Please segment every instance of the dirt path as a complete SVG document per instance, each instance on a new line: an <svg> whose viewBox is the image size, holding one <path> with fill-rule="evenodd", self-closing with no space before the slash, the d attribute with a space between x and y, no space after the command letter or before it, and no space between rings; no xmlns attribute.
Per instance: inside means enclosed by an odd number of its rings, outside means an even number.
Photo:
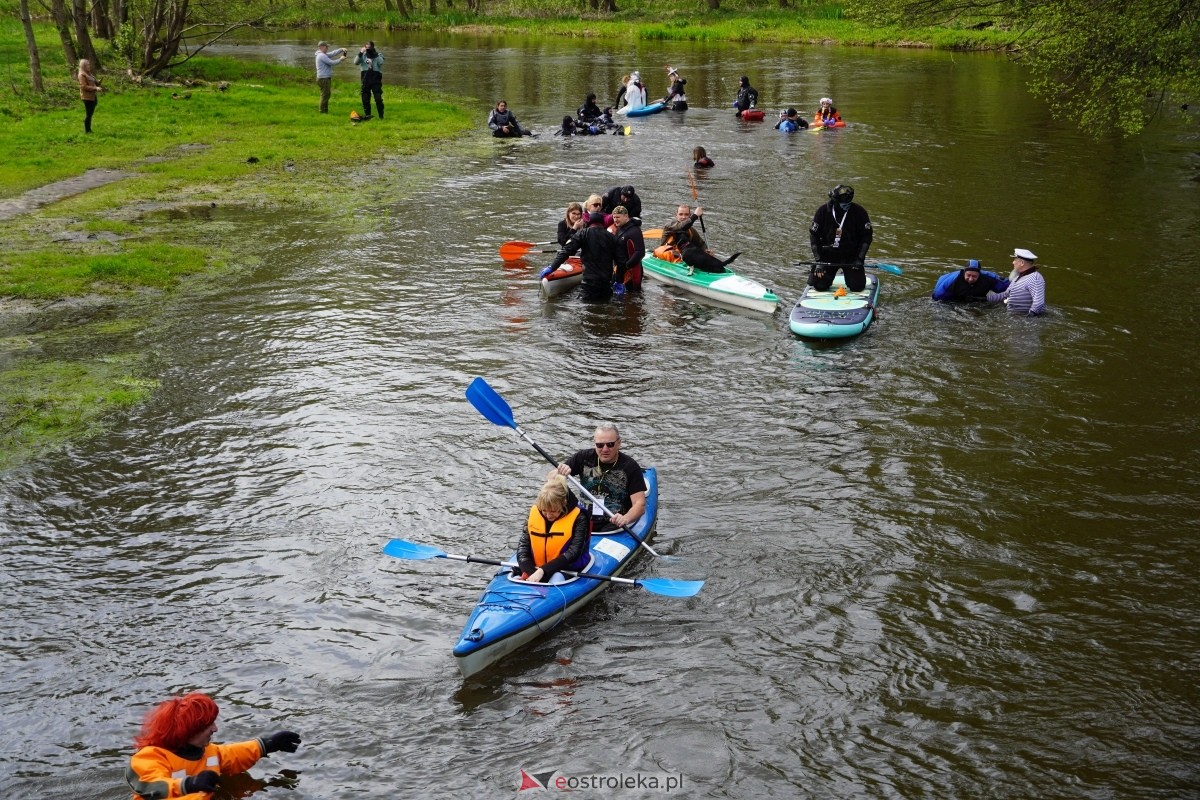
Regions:
<svg viewBox="0 0 1200 800"><path fill-rule="evenodd" d="M91 169L83 174L33 189L16 198L0 200L0 220L6 220L21 214L33 211L47 204L129 177L132 172L109 169Z"/></svg>

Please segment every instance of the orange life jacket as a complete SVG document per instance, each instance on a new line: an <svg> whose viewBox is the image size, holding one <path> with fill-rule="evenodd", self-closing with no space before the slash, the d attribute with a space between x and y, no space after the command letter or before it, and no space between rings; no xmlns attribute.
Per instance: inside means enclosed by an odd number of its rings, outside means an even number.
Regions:
<svg viewBox="0 0 1200 800"><path fill-rule="evenodd" d="M577 506L551 523L547 531L546 520L535 504L530 510L527 522L531 549L535 564L540 568L558 557L570 539L575 522L581 512Z"/></svg>
<svg viewBox="0 0 1200 800"><path fill-rule="evenodd" d="M244 742L223 744L209 744L197 760L187 760L164 748L150 746L141 748L131 759L126 771L126 779L134 793L133 800L140 800L145 795L186 800L208 800L213 794L202 792L183 793L182 784L184 779L209 769L224 775L238 774L250 768L264 755L265 749L259 739Z"/></svg>

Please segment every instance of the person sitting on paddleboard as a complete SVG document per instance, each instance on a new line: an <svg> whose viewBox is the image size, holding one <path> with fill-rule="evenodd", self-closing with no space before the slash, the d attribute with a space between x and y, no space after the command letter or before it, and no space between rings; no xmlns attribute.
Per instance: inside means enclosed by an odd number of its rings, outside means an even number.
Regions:
<svg viewBox="0 0 1200 800"><path fill-rule="evenodd" d="M1007 289L997 292L992 292L987 295L987 302L992 303L1004 302L1011 313L1035 316L1042 314L1045 309L1045 281L1036 264L1037 256L1027 249L1018 248L1013 251L1013 267L1016 275Z"/></svg>
<svg viewBox="0 0 1200 800"><path fill-rule="evenodd" d="M742 76L740 79L740 86L734 104L736 109L735 116L741 117L742 112L755 108L758 101L758 92L750 84L748 76Z"/></svg>
<svg viewBox="0 0 1200 800"><path fill-rule="evenodd" d="M818 125L829 127L841 122L843 122L831 98L827 97L820 98L819 108L814 116L814 122Z"/></svg>
<svg viewBox="0 0 1200 800"><path fill-rule="evenodd" d="M707 156L706 149L702 146L697 146L693 148L692 155L694 162L693 167L696 169L703 169L715 167L715 162Z"/></svg>
<svg viewBox="0 0 1200 800"><path fill-rule="evenodd" d="M873 231L868 213L861 205L853 203L854 189L846 185L838 185L829 191L829 201L818 208L810 228L810 247L814 260L807 283L819 291L827 291L833 282L839 267L843 270L846 287L849 291L862 291L866 285L865 258L873 239Z"/></svg>
<svg viewBox="0 0 1200 800"><path fill-rule="evenodd" d="M582 205L576 202L572 202L567 206L564 218L558 222L557 237L557 242L560 247L566 243L569 239L573 235L584 227Z"/></svg>
<svg viewBox="0 0 1200 800"><path fill-rule="evenodd" d="M679 205L674 220L664 226L660 245L669 245L678 249L682 261L695 269L703 272L720 273L725 271L725 267L739 257L741 253L735 253L730 257L722 261L708 250L704 237L693 225L703 216L703 208L698 206L693 214L689 205Z"/></svg>
<svg viewBox="0 0 1200 800"><path fill-rule="evenodd" d="M645 513L646 486L642 470L633 458L620 452L621 440L617 426L611 422L603 422L594 430L593 448L579 450L558 466L558 472L563 475L575 475L586 490L602 502L613 515L607 520L598 505L592 506L593 532L606 531L633 525Z"/></svg>
<svg viewBox="0 0 1200 800"><path fill-rule="evenodd" d="M780 118L774 128L785 132L794 132L800 129L808 129L808 122L798 116L798 112L794 107L790 107L780 113Z"/></svg>
<svg viewBox="0 0 1200 800"><path fill-rule="evenodd" d="M580 570L586 567L589 559L590 530L589 515L582 510L576 497L569 489L566 479L553 469L548 475L528 514L517 549L517 559L522 580L537 582L559 583L567 579L558 572L563 569Z"/></svg>
<svg viewBox="0 0 1200 800"><path fill-rule="evenodd" d="M633 185L610 187L603 196L601 210L608 215L618 205L625 206L631 217L641 218L642 206L641 198L637 194Z"/></svg>
<svg viewBox="0 0 1200 800"><path fill-rule="evenodd" d="M605 227L605 215L596 210L588 218L588 225L573 235L560 249L551 263L542 272L543 277L555 270L578 252L582 263L581 299L587 302L604 302L609 300L615 292L624 293L624 261L619 255L616 238Z"/></svg>
<svg viewBox="0 0 1200 800"><path fill-rule="evenodd" d="M494 137L510 137L531 136L532 132L521 128L514 114L508 110L506 99L500 99L490 114L487 123Z"/></svg>
<svg viewBox="0 0 1200 800"><path fill-rule="evenodd" d="M577 111L577 118L584 123L593 123L598 121L603 114L596 102L596 97L595 93L589 92L586 97L585 102Z"/></svg>
<svg viewBox="0 0 1200 800"><path fill-rule="evenodd" d="M618 252L624 259L624 283L627 291L640 291L643 277L642 260L646 254L640 219L632 218L626 206L618 205L612 211L613 224L617 227L614 232L618 245Z"/></svg>
<svg viewBox="0 0 1200 800"><path fill-rule="evenodd" d="M136 800L154 798L211 797L217 791L221 777L244 773L265 756L278 751L294 753L302 740L299 734L286 730L238 743L215 744L211 741L218 728L216 724L219 709L215 701L206 694L194 692L180 697L172 697L160 703L145 716L139 736L134 741L138 749L126 767L126 779Z"/></svg>
<svg viewBox="0 0 1200 800"><path fill-rule="evenodd" d="M985 302L989 292L1000 292L1008 288L1009 281L990 271L982 270L978 260L970 259L965 267L942 276L936 283L932 295L933 301L955 303Z"/></svg>
<svg viewBox="0 0 1200 800"><path fill-rule="evenodd" d="M687 106L687 100L684 89L686 83L686 79L682 78L676 69L671 67L667 67L667 71L668 79L672 81L671 85L667 94L662 101L664 105L674 110L686 110Z"/></svg>
<svg viewBox="0 0 1200 800"><path fill-rule="evenodd" d="M636 71L631 73L629 81L626 87L625 100L626 105L625 108L626 112L639 110L643 108L647 105L647 93L645 88L640 79L640 74Z"/></svg>

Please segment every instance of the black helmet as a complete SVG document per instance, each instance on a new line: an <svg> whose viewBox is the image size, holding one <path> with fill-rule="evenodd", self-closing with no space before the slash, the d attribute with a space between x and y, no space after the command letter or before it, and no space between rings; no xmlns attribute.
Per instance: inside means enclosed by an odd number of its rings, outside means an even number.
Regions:
<svg viewBox="0 0 1200 800"><path fill-rule="evenodd" d="M741 76L740 80L740 84L744 86L749 84L749 80L748 76Z"/></svg>
<svg viewBox="0 0 1200 800"><path fill-rule="evenodd" d="M797 111L794 107L790 107L786 109L786 116L790 117L795 116L799 113Z"/></svg>
<svg viewBox="0 0 1200 800"><path fill-rule="evenodd" d="M829 191L829 196L832 201L839 204L852 202L854 195L854 189L850 186L840 184Z"/></svg>
<svg viewBox="0 0 1200 800"><path fill-rule="evenodd" d="M631 197L635 195L635 190L634 186L630 185L626 185L620 190L619 194L626 197Z"/></svg>

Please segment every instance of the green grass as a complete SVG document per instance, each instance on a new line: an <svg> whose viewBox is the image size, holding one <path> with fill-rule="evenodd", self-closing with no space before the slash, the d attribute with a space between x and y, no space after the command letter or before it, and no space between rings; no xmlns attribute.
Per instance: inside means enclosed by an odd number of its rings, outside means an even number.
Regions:
<svg viewBox="0 0 1200 800"><path fill-rule="evenodd" d="M617 14L582 11L580 2L565 4L548 0L500 0L487 3L480 15L467 14L460 3L452 10L442 2L438 6L442 13L429 16L426 5L419 5L419 12L410 18L380 10L351 12L340 6L289 6L271 17L272 23L285 27L340 27L350 29L383 29L436 30L467 33L511 32L545 36L590 37L627 41L722 41L914 47L965 50L1006 48L1013 36L1001 30L972 30L970 25L981 20L964 18L959 26L908 29L875 25L854 16L851 4L834 2L795 2L787 9L748 0L721 3L719 10L710 10L699 0L617 0Z"/></svg>
<svg viewBox="0 0 1200 800"><path fill-rule="evenodd" d="M114 247L112 253L92 254L42 250L11 253L0 265L0 296L33 300L55 299L96 293L107 294L144 288L165 290L174 288L180 278L206 270L207 253L199 247L181 247L164 244L150 244L126 248Z"/></svg>

